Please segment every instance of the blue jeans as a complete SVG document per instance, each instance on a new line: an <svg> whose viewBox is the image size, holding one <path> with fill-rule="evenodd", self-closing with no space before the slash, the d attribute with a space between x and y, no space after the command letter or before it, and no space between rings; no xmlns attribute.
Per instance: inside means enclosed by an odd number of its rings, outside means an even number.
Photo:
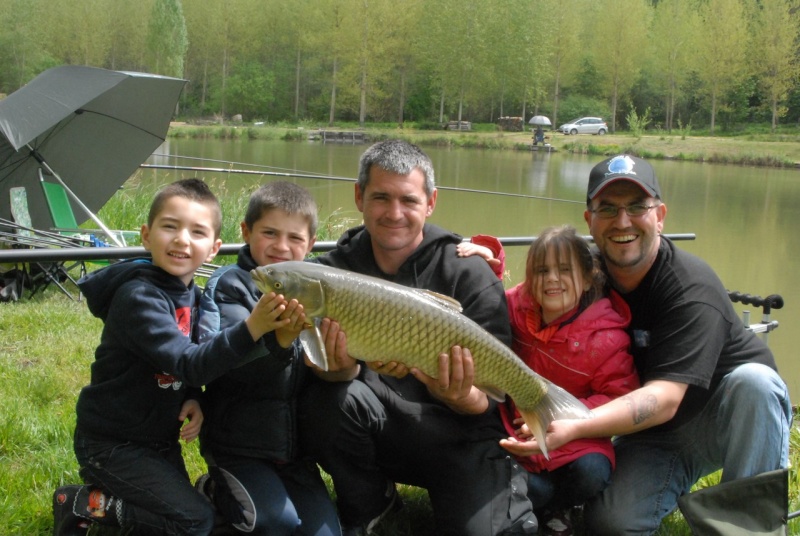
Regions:
<svg viewBox="0 0 800 536"><path fill-rule="evenodd" d="M315 463L301 460L281 465L274 464L266 460L238 456L216 455L212 460L220 469L232 493L243 505L248 513L246 523L234 526L244 533L253 535L286 536L294 535L337 536L341 534L337 512Z"/></svg>
<svg viewBox="0 0 800 536"><path fill-rule="evenodd" d="M650 534L657 530L663 518L676 508L678 496L689 492L692 486L702 477L722 469L722 481L728 481L786 467L788 463L788 445L792 414L787 387L778 374L768 367L757 364L746 364L738 367L724 378L701 413L679 428L663 432L645 431L618 438L614 441L617 463L610 486L597 498L587 503L584 517L589 533L601 535Z"/></svg>
<svg viewBox="0 0 800 536"><path fill-rule="evenodd" d="M107 493L123 501L122 529L131 529L134 534L174 535L209 535L214 526L214 510L208 501L193 488L185 467L178 441L159 444L143 444L90 437L75 430L74 449L80 468L80 474L85 483L95 485Z"/></svg>
<svg viewBox="0 0 800 536"><path fill-rule="evenodd" d="M581 505L607 487L610 481L612 472L611 462L605 455L598 453L588 453L553 471L543 471L539 473L530 473L528 477L528 495L535 511L546 508L552 510L559 510Z"/></svg>

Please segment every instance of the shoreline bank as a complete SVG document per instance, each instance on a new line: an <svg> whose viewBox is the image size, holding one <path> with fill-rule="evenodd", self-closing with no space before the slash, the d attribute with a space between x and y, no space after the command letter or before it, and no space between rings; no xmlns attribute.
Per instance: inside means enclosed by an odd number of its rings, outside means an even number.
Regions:
<svg viewBox="0 0 800 536"><path fill-rule="evenodd" d="M648 159L656 159L781 168L800 168L800 135L757 135L751 134L727 137L660 133L637 136L628 133L599 136L587 135L568 136L554 131L549 131L549 142L555 151L576 154L587 154L601 156L625 153ZM473 132L369 127L362 129L343 127L332 127L221 125L193 125L173 123L168 133L170 137L231 139L236 140L269 140L306 141L321 130L358 133L368 143L390 138L400 138L421 146L499 150L531 151L532 132Z"/></svg>

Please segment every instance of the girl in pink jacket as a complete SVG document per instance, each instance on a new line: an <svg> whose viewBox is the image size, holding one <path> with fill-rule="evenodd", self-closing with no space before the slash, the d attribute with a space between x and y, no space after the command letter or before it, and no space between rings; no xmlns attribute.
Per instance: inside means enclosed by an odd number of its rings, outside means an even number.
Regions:
<svg viewBox="0 0 800 536"><path fill-rule="evenodd" d="M570 226L546 228L530 247L526 264L525 281L506 291L509 313L513 335L513 349L522 360L539 374L565 389L592 409L639 387L639 380L628 348L630 340L625 330L630 321L630 313L626 304L615 291L606 292L604 276L598 268L586 241ZM569 513L573 506L581 505L608 485L615 462L614 453L610 438L579 439L551 452L549 461L542 454L517 459L529 472L528 493L545 534L560 536L573 534ZM509 434L515 437L531 437L521 429L523 422L511 399L499 407L502 419ZM496 258L502 257L491 237L473 237L473 243L488 246Z"/></svg>

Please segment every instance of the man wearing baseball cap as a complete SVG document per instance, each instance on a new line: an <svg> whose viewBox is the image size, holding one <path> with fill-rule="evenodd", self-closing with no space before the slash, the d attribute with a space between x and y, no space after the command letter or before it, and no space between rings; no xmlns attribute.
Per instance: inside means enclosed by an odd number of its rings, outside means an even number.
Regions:
<svg viewBox="0 0 800 536"><path fill-rule="evenodd" d="M643 387L593 410L593 419L555 421L548 430L547 447L551 450L577 438L615 436L616 468L609 488L587 504L584 517L589 534L650 534L657 530L663 518L676 508L678 497L687 493L700 478L723 468L722 482L787 467L791 406L787 388L778 374L772 353L759 337L745 329L718 277L706 262L677 248L669 239L661 235L667 210L654 170L648 162L634 156L619 155L600 162L590 171L585 218L600 254L602 266L613 288L619 292L631 308L631 349ZM516 454L531 453L520 442Z"/></svg>

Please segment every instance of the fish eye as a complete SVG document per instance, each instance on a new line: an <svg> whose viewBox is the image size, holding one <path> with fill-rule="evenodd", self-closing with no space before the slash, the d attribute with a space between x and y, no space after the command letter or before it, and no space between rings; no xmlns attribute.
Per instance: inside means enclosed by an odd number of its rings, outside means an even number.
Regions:
<svg viewBox="0 0 800 536"><path fill-rule="evenodd" d="M278 290L282 289L283 287L283 283L279 282L275 282L274 284L274 288Z"/></svg>

